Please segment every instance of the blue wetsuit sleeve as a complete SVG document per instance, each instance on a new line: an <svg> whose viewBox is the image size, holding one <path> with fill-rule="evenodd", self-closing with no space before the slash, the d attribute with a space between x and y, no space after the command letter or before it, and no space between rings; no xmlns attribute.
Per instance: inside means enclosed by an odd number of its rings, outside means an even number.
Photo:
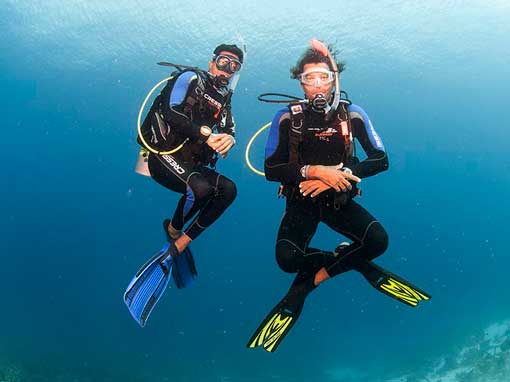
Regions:
<svg viewBox="0 0 510 382"><path fill-rule="evenodd" d="M349 106L348 110L350 114L353 137L358 140L367 156L364 160L358 163L354 163L350 167L354 174L361 178L372 176L389 168L389 163L385 148L379 136L375 130L366 112L360 107L354 104Z"/></svg>
<svg viewBox="0 0 510 382"><path fill-rule="evenodd" d="M288 163L289 159L289 138L290 118L288 109L283 109L277 113L273 119L265 149L265 162L264 166L266 179L272 181L277 181L284 184L294 185L303 180L300 174L300 166L296 163Z"/></svg>
<svg viewBox="0 0 510 382"><path fill-rule="evenodd" d="M186 98L189 93L194 90L197 82L197 74L191 71L187 71L179 75L175 82L170 94L169 101L169 107L167 115L165 116L171 127L173 129L180 135L196 140L200 137L200 127L193 123L188 113L184 110L186 103Z"/></svg>

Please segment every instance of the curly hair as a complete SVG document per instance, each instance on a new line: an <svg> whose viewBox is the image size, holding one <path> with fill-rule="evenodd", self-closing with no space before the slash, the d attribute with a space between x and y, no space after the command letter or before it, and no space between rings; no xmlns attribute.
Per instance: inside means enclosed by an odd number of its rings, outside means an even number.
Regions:
<svg viewBox="0 0 510 382"><path fill-rule="evenodd" d="M303 69L306 64L313 63L326 63L331 71L333 68L328 56L324 56L319 52L311 48L309 48L303 53L297 62L294 66L290 68L291 79L297 79L302 72L303 74ZM328 49L329 49L337 65L339 74L344 70L346 65L344 61L338 61L336 58L338 52L330 45L328 45Z"/></svg>

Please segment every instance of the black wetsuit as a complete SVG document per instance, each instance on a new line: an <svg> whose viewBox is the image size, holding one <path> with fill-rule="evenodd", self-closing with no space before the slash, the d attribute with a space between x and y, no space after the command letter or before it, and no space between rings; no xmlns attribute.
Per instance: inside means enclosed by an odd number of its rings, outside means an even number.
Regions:
<svg viewBox="0 0 510 382"><path fill-rule="evenodd" d="M363 178L374 175L388 168L388 159L382 143L365 112L356 105L350 105L347 110L349 116L352 135L361 145L368 158L360 162L353 156L347 158L345 154L346 147L338 122L325 123L324 114L305 109L298 161L289 161L291 114L287 108L278 112L273 121L266 149L265 173L268 180L281 182L285 187L287 199L285 212L279 229L276 247L276 259L281 269L287 272L314 273L324 266L331 277L355 268L360 261L371 260L380 255L387 249L388 237L382 225L367 211L352 199L350 195L344 194L345 198L339 198L340 194L330 189L313 198L301 195L298 189L299 183L305 180L301 175L300 170L303 165L337 165L342 162L358 177ZM342 249L336 258L334 253L308 247L320 221L327 224L330 228L352 240L352 244ZM344 109L344 120L347 121L347 113ZM341 206L336 202L343 199Z"/></svg>
<svg viewBox="0 0 510 382"><path fill-rule="evenodd" d="M225 101L226 88L216 88L209 77L189 71L181 74L166 87L160 96L165 103L162 109L162 116L168 129L163 136L169 138L162 144L161 151L188 139L182 149L171 155L160 155L150 154L148 160L149 169L153 179L168 189L182 194L172 219L172 226L178 230L182 230L185 224L196 215L195 219L184 231L191 239L195 239L223 213L236 197L236 186L231 180L215 171L216 154L206 143L200 143L200 126L205 125L216 128L216 132L235 135L235 125L229 108L221 109L221 104Z"/></svg>

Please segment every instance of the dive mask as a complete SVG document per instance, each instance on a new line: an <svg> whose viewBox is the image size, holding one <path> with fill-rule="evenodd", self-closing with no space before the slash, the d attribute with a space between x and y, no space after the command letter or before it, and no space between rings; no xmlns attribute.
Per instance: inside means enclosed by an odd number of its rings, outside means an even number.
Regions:
<svg viewBox="0 0 510 382"><path fill-rule="evenodd" d="M299 79L301 83L308 86L312 86L319 87L332 83L334 80L334 73L329 70L321 68L305 71L299 75Z"/></svg>
<svg viewBox="0 0 510 382"><path fill-rule="evenodd" d="M222 71L231 74L233 74L241 69L242 64L239 60L227 55L219 54L221 55L217 55L213 56L213 58L217 68Z"/></svg>

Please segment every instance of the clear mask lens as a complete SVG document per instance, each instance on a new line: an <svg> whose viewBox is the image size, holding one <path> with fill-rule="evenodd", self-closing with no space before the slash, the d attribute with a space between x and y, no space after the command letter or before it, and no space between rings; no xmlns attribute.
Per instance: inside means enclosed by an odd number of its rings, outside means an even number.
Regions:
<svg viewBox="0 0 510 382"><path fill-rule="evenodd" d="M309 86L313 86L318 87L326 85L332 83L334 80L334 76L333 72L326 69L317 69L305 72L299 75L299 79L302 84Z"/></svg>

